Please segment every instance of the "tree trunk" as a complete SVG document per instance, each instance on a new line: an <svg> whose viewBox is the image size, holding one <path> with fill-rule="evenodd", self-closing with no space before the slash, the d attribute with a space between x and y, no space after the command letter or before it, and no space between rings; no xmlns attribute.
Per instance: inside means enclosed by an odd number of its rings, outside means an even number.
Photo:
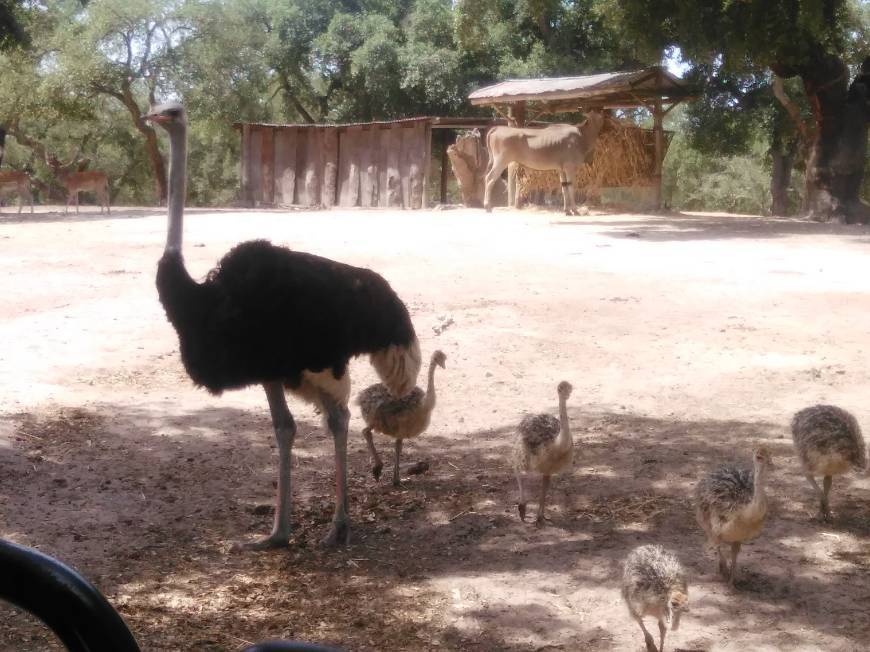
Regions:
<svg viewBox="0 0 870 652"><path fill-rule="evenodd" d="M866 60L861 72L849 86L848 69L840 57L822 54L807 64L792 71L801 76L817 125L807 165L807 205L810 218L821 221L837 220L847 223L870 223L870 208L859 200L859 192L864 173L868 126L870 122L870 59Z"/></svg>
<svg viewBox="0 0 870 652"><path fill-rule="evenodd" d="M792 213L788 198L788 189L790 185L793 168L798 149L799 141L793 139L786 144L775 141L771 149L772 163L772 174L770 187L772 200L771 205L771 215L786 216Z"/></svg>
<svg viewBox="0 0 870 652"><path fill-rule="evenodd" d="M2 165L3 160L5 152L6 129L5 126L0 126L0 165Z"/></svg>
<svg viewBox="0 0 870 652"><path fill-rule="evenodd" d="M167 176L165 162L159 148L156 134L151 127L145 124L143 128L137 127L144 136L146 143L146 151L153 171L155 176L158 199L161 206L166 204L168 195Z"/></svg>
<svg viewBox="0 0 870 652"><path fill-rule="evenodd" d="M137 130L141 133L145 140L146 153L150 163L155 179L158 201L160 205L165 205L168 194L166 165L159 148L157 136L153 127L142 119L141 110L131 90L129 80L125 80L122 84L120 90L98 84L93 85L95 91L113 97L123 104L128 111Z"/></svg>

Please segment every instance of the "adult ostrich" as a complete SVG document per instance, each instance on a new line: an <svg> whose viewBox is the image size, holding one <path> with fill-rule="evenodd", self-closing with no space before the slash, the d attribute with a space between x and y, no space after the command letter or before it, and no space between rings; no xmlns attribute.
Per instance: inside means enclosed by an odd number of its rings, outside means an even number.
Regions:
<svg viewBox="0 0 870 652"><path fill-rule="evenodd" d="M370 270L275 246L263 240L240 243L227 253L201 284L193 280L185 267L181 251L185 192L187 120L183 105L174 102L155 106L143 118L163 127L169 135L170 159L167 242L157 270L156 287L168 319L177 331L184 367L193 381L217 396L224 391L262 383L268 400L279 453L279 468L274 526L269 537L244 547L259 549L289 545L291 492L290 461L296 427L285 397L285 389L318 407L334 439L336 483L335 513L330 531L323 543L327 545L346 544L349 538L346 455L350 385L348 366L349 358L366 353L386 387L398 398L414 388L421 363L419 344L405 305L381 276Z"/></svg>

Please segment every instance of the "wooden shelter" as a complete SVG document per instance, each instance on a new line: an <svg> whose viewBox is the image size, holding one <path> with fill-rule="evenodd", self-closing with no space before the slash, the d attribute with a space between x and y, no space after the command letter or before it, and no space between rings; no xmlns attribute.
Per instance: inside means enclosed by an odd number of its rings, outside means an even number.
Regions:
<svg viewBox="0 0 870 652"><path fill-rule="evenodd" d="M315 206L425 208L429 203L427 189L430 174L433 130L484 128L508 123L502 119L427 117L414 117L401 120L344 124L286 124L240 123L233 124L241 133L241 200L248 205L275 206ZM445 146L441 168L440 193L442 202L446 201L447 173Z"/></svg>
<svg viewBox="0 0 870 652"><path fill-rule="evenodd" d="M469 95L470 104L478 106L490 106L514 124L521 126L546 114L574 112L583 110L645 108L652 114L655 152L655 167L653 175L657 206L661 207L661 173L666 147L663 125L664 116L679 103L693 97L693 92L686 83L660 66L635 71L608 73L571 77L524 79L512 79L478 89Z"/></svg>

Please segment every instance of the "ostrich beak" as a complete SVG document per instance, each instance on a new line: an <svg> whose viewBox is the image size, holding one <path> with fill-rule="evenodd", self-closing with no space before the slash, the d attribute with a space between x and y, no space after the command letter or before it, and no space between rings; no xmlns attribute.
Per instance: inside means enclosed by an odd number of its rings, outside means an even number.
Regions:
<svg viewBox="0 0 870 652"><path fill-rule="evenodd" d="M160 114L154 113L147 113L141 116L142 120L147 121L145 122L160 123L165 122L169 120L168 116Z"/></svg>

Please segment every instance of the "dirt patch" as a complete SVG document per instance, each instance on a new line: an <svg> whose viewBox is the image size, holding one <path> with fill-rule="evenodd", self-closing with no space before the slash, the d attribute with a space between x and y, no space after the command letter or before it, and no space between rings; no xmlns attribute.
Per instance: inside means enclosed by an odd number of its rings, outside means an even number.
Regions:
<svg viewBox="0 0 870 652"><path fill-rule="evenodd" d="M331 553L317 548L332 512L332 445L309 407L291 404L299 426L293 469L295 528L289 551L235 554L231 544L269 531L277 459L264 395L257 387L216 398L192 388L179 363L175 338L157 302L152 277L166 219L150 211L121 211L111 219L43 213L35 220L0 217L0 276L10 296L0 322L3 404L0 414L0 535L57 556L83 572L109 597L146 650L231 650L275 636L330 643L352 650L641 650L642 638L618 597L621 562L634 546L655 541L675 550L689 571L691 610L667 646L683 650L855 650L870 636L865 606L870 595L870 481L858 476L834 482L832 526L813 521L814 498L792 454L787 422L794 411L816 401L835 402L867 422L866 315L870 313L870 240L860 228L719 216L592 216L573 222L544 212L196 212L186 225L188 266L199 277L237 240L268 235L274 241L379 270L409 304L425 350L445 349L449 368L439 375L439 403L429 432L404 447L405 467L425 460L429 469L392 488L390 440L376 440L388 471L378 484L372 478L357 414L352 418L350 456L352 546ZM744 549L736 591L722 585L692 514L691 487L700 472L730 458L746 462L759 442L773 451L772 515L761 537ZM566 378L576 387L568 406L577 449L574 471L554 480L549 520L541 529L517 519L515 482L508 467L515 425L525 411L556 411L556 384ZM43 627L8 607L0 607L0 650L60 649ZM374 379L364 360L352 365L355 392Z"/></svg>

